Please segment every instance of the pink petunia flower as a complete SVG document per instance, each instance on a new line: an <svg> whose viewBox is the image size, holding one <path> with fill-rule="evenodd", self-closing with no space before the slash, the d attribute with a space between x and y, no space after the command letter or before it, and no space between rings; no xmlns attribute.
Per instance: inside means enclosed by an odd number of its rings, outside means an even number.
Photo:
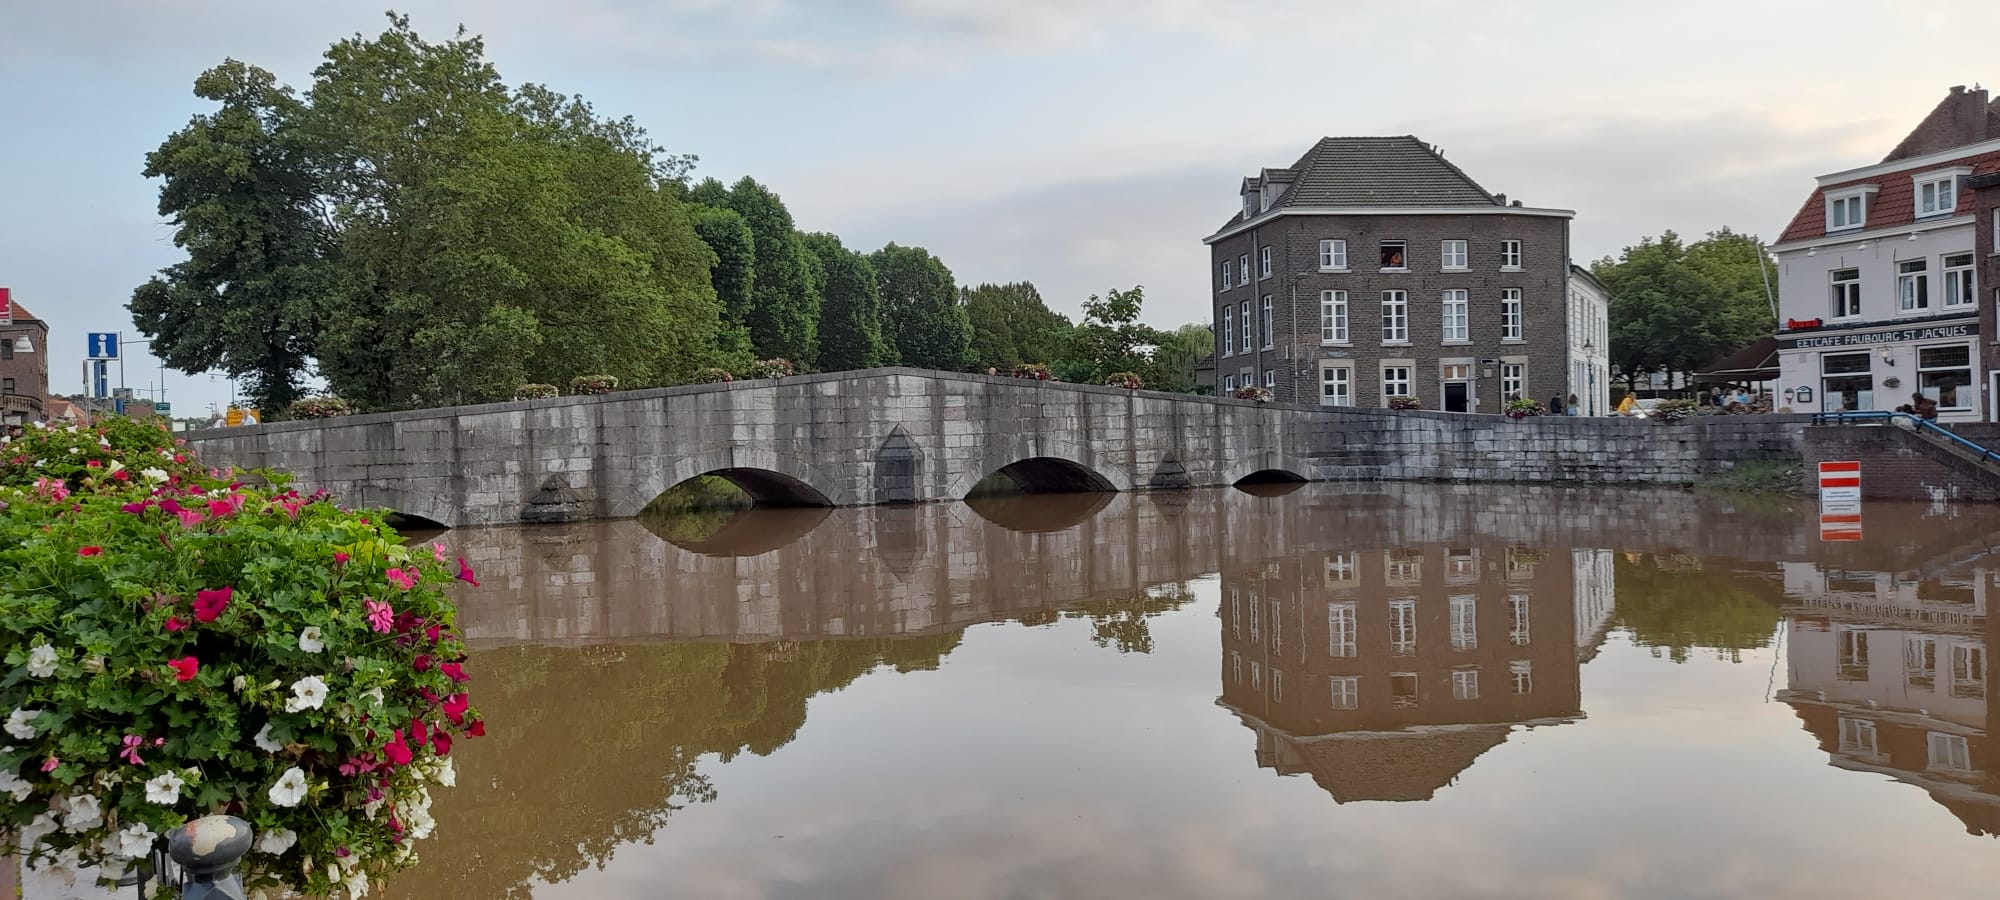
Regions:
<svg viewBox="0 0 2000 900"><path fill-rule="evenodd" d="M344 565L349 561L350 557L348 553L336 551L333 558L336 565Z"/></svg>
<svg viewBox="0 0 2000 900"><path fill-rule="evenodd" d="M210 623L220 616L230 603L234 589L228 585L220 589L198 591L193 605L196 621L203 623Z"/></svg>
<svg viewBox="0 0 2000 900"><path fill-rule="evenodd" d="M480 584L476 579L473 571L467 564L464 558L458 557L459 571L456 577L459 580L467 583L476 589Z"/></svg>
<svg viewBox="0 0 2000 900"><path fill-rule="evenodd" d="M60 765L60 761L58 757L51 756L46 759L40 768L42 772L46 773L54 771Z"/></svg>
<svg viewBox="0 0 2000 900"><path fill-rule="evenodd" d="M177 615L170 615L169 619L164 624L165 629L170 632L177 632L186 627L186 623L179 619Z"/></svg>
<svg viewBox="0 0 2000 900"><path fill-rule="evenodd" d="M462 662L447 662L439 666L440 671L455 683L462 683L468 681L469 677L464 673Z"/></svg>
<svg viewBox="0 0 2000 900"><path fill-rule="evenodd" d="M406 570L401 568L393 567L386 570L385 577L405 591L413 588L419 577L419 571L413 568Z"/></svg>
<svg viewBox="0 0 2000 900"><path fill-rule="evenodd" d="M145 740L142 736L128 734L122 739L123 749L117 754L133 765L143 765L143 760L138 751L145 745Z"/></svg>
<svg viewBox="0 0 2000 900"><path fill-rule="evenodd" d="M100 546L91 545L89 546L80 547L77 552L80 557L93 557L100 556L103 552Z"/></svg>
<svg viewBox="0 0 2000 900"><path fill-rule="evenodd" d="M191 655L186 657L169 661L168 665L176 671L176 680L180 682L192 681L198 675L199 665L198 660Z"/></svg>
<svg viewBox="0 0 2000 900"><path fill-rule="evenodd" d="M364 603L367 620L374 631L381 633L389 633L393 627L394 615L392 606L388 602L366 599Z"/></svg>

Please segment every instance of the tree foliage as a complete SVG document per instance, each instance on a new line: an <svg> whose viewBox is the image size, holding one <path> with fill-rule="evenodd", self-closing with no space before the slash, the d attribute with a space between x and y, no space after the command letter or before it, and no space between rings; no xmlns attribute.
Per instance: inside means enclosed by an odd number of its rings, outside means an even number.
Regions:
<svg viewBox="0 0 2000 900"><path fill-rule="evenodd" d="M806 247L780 197L747 175L725 190L712 178L696 186L692 195L697 202L723 206L741 216L751 232L754 251L754 278L749 290L751 301L744 317L753 349L758 358L786 358L809 368L817 363L817 333L821 302L818 261Z"/></svg>
<svg viewBox="0 0 2000 900"><path fill-rule="evenodd" d="M897 359L883 336L879 288L875 271L868 257L846 248L835 234L814 233L803 236L804 247L816 258L822 291L818 329L819 349L818 368L824 371L841 371L893 364Z"/></svg>
<svg viewBox="0 0 2000 900"><path fill-rule="evenodd" d="M1104 296L1093 295L1083 302L1084 320L1071 332L1069 352L1057 370L1065 380L1099 384L1106 375L1115 372L1136 372L1149 384L1158 384L1166 380L1154 360L1155 350L1167 340L1163 333L1138 321L1144 298L1142 286L1135 286L1128 290L1111 289Z"/></svg>
<svg viewBox="0 0 2000 900"><path fill-rule="evenodd" d="M1151 384L1158 390L1177 392L1195 392L1199 386L1196 381L1195 368L1214 351L1214 336L1211 326L1204 323L1187 323L1174 330L1161 335L1161 342L1152 355L1160 380Z"/></svg>
<svg viewBox="0 0 2000 900"><path fill-rule="evenodd" d="M1020 282L1004 284L982 284L976 287L961 289L961 302L966 311L972 333L969 352L969 365L975 369L994 368L1005 372L1021 364L1046 364L1059 358L1063 352L1072 326L1068 318L1049 310L1033 283Z"/></svg>
<svg viewBox="0 0 2000 900"><path fill-rule="evenodd" d="M1609 325L1611 361L1625 374L1629 389L1643 373L1661 371L1686 373L1772 333L1775 325L1759 266L1770 264L1757 238L1723 229L1689 245L1671 230L1625 249L1617 260L1607 257L1592 265L1592 272L1610 291Z"/></svg>
<svg viewBox="0 0 2000 900"><path fill-rule="evenodd" d="M972 331L965 309L959 303L952 272L922 247L903 247L892 242L868 257L876 272L881 298L884 333L902 365L945 370L960 370L966 367Z"/></svg>
<svg viewBox="0 0 2000 900"><path fill-rule="evenodd" d="M755 241L747 222L733 210L719 206L695 205L691 213L696 232L717 258L709 274L724 318L719 340L721 364L732 369L747 364L754 356L748 325L755 282Z"/></svg>

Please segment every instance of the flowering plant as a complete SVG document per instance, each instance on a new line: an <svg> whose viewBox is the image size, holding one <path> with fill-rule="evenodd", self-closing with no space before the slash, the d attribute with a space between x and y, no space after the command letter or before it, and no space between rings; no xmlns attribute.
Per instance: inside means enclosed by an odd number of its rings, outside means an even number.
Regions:
<svg viewBox="0 0 2000 900"><path fill-rule="evenodd" d="M1041 381L1046 381L1052 379L1052 373L1048 366L1041 364L1022 364L1013 368L1012 373L1013 377Z"/></svg>
<svg viewBox="0 0 2000 900"><path fill-rule="evenodd" d="M485 730L465 691L464 651L445 590L454 578L477 585L472 571L438 544L411 550L379 517L337 508L322 494L302 497L275 474L255 488L203 467L170 434L154 426L112 417L93 428L36 426L0 444L0 705L7 735L0 750L0 828L18 835L30 865L60 874L95 865L114 875L155 848L161 835L197 816L223 812L249 820L259 837L241 866L248 885L323 895L338 889L359 897L371 881L415 862L414 842L432 833L429 786L453 784L452 743Z"/></svg>
<svg viewBox="0 0 2000 900"><path fill-rule="evenodd" d="M1531 416L1539 416L1546 415L1547 410L1538 400L1527 398L1522 398L1508 402L1505 408L1505 415L1516 420Z"/></svg>
<svg viewBox="0 0 2000 900"><path fill-rule="evenodd" d="M559 391L556 386L544 383L529 383L519 386L514 395L514 400L531 400L555 398L559 396Z"/></svg>
<svg viewBox="0 0 2000 900"><path fill-rule="evenodd" d="M572 379L570 384L571 394L576 395L602 395L611 393L617 390L619 382L618 377L607 375L581 375Z"/></svg>
<svg viewBox="0 0 2000 900"><path fill-rule="evenodd" d="M789 361L781 358L755 361L746 372L746 378L780 378L794 375L794 365Z"/></svg>
<svg viewBox="0 0 2000 900"><path fill-rule="evenodd" d="M735 381L733 375L725 369L717 368L705 368L694 371L692 378L692 383L704 384L713 383L727 383Z"/></svg>
<svg viewBox="0 0 2000 900"><path fill-rule="evenodd" d="M335 395L303 398L292 402L287 409L288 416L293 419L321 419L352 415L357 411L352 403Z"/></svg>
<svg viewBox="0 0 2000 900"><path fill-rule="evenodd" d="M1395 396L1388 398L1388 408L1394 410L1420 410L1423 406L1418 398L1410 396Z"/></svg>
<svg viewBox="0 0 2000 900"><path fill-rule="evenodd" d="M1668 423L1678 422L1694 414L1697 405L1695 401L1687 399L1667 399L1659 402L1650 413L1650 417L1656 421Z"/></svg>
<svg viewBox="0 0 2000 900"><path fill-rule="evenodd" d="M1107 376L1104 383L1110 386L1122 387L1131 390L1137 390L1143 387L1143 381L1138 374L1131 372L1118 372Z"/></svg>
<svg viewBox="0 0 2000 900"><path fill-rule="evenodd" d="M1234 395L1237 399L1250 400L1262 403L1272 402L1272 392L1266 388L1251 386L1237 388Z"/></svg>

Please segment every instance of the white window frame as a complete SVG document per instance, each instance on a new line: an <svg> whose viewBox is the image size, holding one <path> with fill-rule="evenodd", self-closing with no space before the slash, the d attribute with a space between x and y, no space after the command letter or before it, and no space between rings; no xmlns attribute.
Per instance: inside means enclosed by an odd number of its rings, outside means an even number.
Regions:
<svg viewBox="0 0 2000 900"><path fill-rule="evenodd" d="M1928 290L1928 258L1912 259L1897 262L1897 286L1898 310L1902 312L1926 311L1930 308Z"/></svg>
<svg viewBox="0 0 2000 900"><path fill-rule="evenodd" d="M1523 250L1522 241L1517 239L1510 239L1500 241L1501 271L1522 271Z"/></svg>
<svg viewBox="0 0 2000 900"><path fill-rule="evenodd" d="M1524 342L1524 308L1521 288L1507 288L1502 290L1501 308L1502 320L1501 338L1503 342L1512 343Z"/></svg>
<svg viewBox="0 0 2000 900"><path fill-rule="evenodd" d="M1386 364L1381 367L1382 405L1386 408L1391 397L1414 396L1413 374L1414 366L1397 364L1393 365ZM1402 391L1391 391L1391 384L1402 384ZM1398 373L1400 377L1391 379L1391 372Z"/></svg>
<svg viewBox="0 0 2000 900"><path fill-rule="evenodd" d="M1518 397L1525 398L1525 363L1515 363L1503 362L1500 365L1500 386L1503 402Z"/></svg>
<svg viewBox="0 0 2000 900"><path fill-rule="evenodd" d="M1825 230L1829 233L1857 230L1865 227L1869 210L1872 205L1872 197L1879 189L1880 185L1868 184L1828 191L1825 195Z"/></svg>
<svg viewBox="0 0 2000 900"><path fill-rule="evenodd" d="M1514 646L1528 646L1532 640L1532 615L1529 596L1525 594L1513 594L1508 597L1509 613L1509 641Z"/></svg>
<svg viewBox="0 0 2000 900"><path fill-rule="evenodd" d="M1831 318L1840 319L1854 318L1861 316L1861 280L1858 268L1833 269L1829 273L1830 284ZM1842 278L1843 273L1847 273L1849 277Z"/></svg>
<svg viewBox="0 0 2000 900"><path fill-rule="evenodd" d="M1357 603L1352 600L1328 603L1328 657L1333 658L1352 658L1358 656L1358 646L1357 642L1358 628Z"/></svg>
<svg viewBox="0 0 2000 900"><path fill-rule="evenodd" d="M1323 406L1352 406L1354 399L1353 369L1349 366L1321 366L1319 403ZM1336 388L1331 394L1328 390L1329 387Z"/></svg>
<svg viewBox="0 0 2000 900"><path fill-rule="evenodd" d="M1932 731L1927 733L1927 769L1933 771L1943 771L1964 773L1973 771L1969 751L1969 743L1965 736Z"/></svg>
<svg viewBox="0 0 2000 900"><path fill-rule="evenodd" d="M1409 247L1407 241L1401 240L1380 240L1378 247L1378 262L1380 262L1381 252L1386 250L1393 246L1401 249L1403 265L1399 267L1384 265L1380 267L1380 271L1387 272L1405 272L1410 271Z"/></svg>
<svg viewBox="0 0 2000 900"><path fill-rule="evenodd" d="M1971 374L1978 360L1977 348L1961 343L1915 347L1917 382L1914 389L1939 402L1939 410L1967 410L1971 408L1973 390L1976 383ZM1953 399L1953 405L1944 405L1941 396L1932 396L1933 390L1923 385L1924 375L1935 372L1966 372L1965 384L1960 385ZM1925 366L1923 359L1924 350L1957 349L1966 351L1968 361L1963 365Z"/></svg>
<svg viewBox="0 0 2000 900"><path fill-rule="evenodd" d="M1966 698L1985 698L1986 660L1986 648L1981 644L1957 643L1950 648L1950 678L1949 693L1951 697Z"/></svg>
<svg viewBox="0 0 2000 900"><path fill-rule="evenodd" d="M1262 347L1268 350L1274 347L1273 295L1263 294L1261 300L1261 327Z"/></svg>
<svg viewBox="0 0 2000 900"><path fill-rule="evenodd" d="M1399 290L1385 290L1380 293L1382 332L1382 345L1406 345L1410 343L1408 306L1408 292Z"/></svg>
<svg viewBox="0 0 2000 900"><path fill-rule="evenodd" d="M1477 649L1477 604L1476 597L1471 595L1458 595L1449 597L1450 631L1451 648L1455 651L1463 652Z"/></svg>
<svg viewBox="0 0 2000 900"><path fill-rule="evenodd" d="M1268 278L1272 276L1272 248L1269 246L1265 246L1260 249L1259 268L1259 279Z"/></svg>
<svg viewBox="0 0 2000 900"><path fill-rule="evenodd" d="M1282 655L1282 609L1280 600L1274 596L1267 597L1269 631L1271 635L1271 649L1276 654Z"/></svg>
<svg viewBox="0 0 2000 900"><path fill-rule="evenodd" d="M1953 309L1975 306L1976 302L1976 261L1973 252L1946 254L1941 260L1943 268L1943 309ZM1954 260L1963 261L1955 265Z"/></svg>
<svg viewBox="0 0 2000 900"><path fill-rule="evenodd" d="M1329 686L1330 708L1336 710L1352 710L1358 708L1358 676L1329 676Z"/></svg>
<svg viewBox="0 0 2000 900"><path fill-rule="evenodd" d="M1959 179L1972 173L1972 167L1961 166L1918 174L1913 179L1914 218L1921 219L1949 216L1956 212L1960 192Z"/></svg>
<svg viewBox="0 0 2000 900"><path fill-rule="evenodd" d="M1240 254L1238 258L1238 266L1239 284L1246 286L1251 284L1252 280L1249 255L1247 254Z"/></svg>
<svg viewBox="0 0 2000 900"><path fill-rule="evenodd" d="M1441 241L1441 271L1464 271L1469 269L1469 260L1468 241L1461 239L1451 239Z"/></svg>
<svg viewBox="0 0 2000 900"><path fill-rule="evenodd" d="M1453 289L1442 292L1442 342L1447 343L1467 343L1471 341L1469 329L1469 291L1461 289Z"/></svg>
<svg viewBox="0 0 2000 900"><path fill-rule="evenodd" d="M1220 322L1223 341L1223 357L1232 356L1235 352L1235 333L1234 322L1235 304L1227 304L1223 308L1220 315Z"/></svg>
<svg viewBox="0 0 2000 900"><path fill-rule="evenodd" d="M1873 720L1859 718L1837 717L1837 751L1846 754L1857 754L1869 757L1880 756L1878 728Z"/></svg>
<svg viewBox="0 0 2000 900"><path fill-rule="evenodd" d="M1253 350L1253 305L1251 300L1245 300L1240 302L1240 336L1243 352L1248 353Z"/></svg>
<svg viewBox="0 0 2000 900"><path fill-rule="evenodd" d="M1320 264L1320 271L1343 272L1348 270L1347 243L1345 239L1324 239L1319 242Z"/></svg>
<svg viewBox="0 0 2000 900"><path fill-rule="evenodd" d="M1479 699L1478 669L1458 669L1451 672L1453 699L1463 701L1470 701Z"/></svg>
<svg viewBox="0 0 2000 900"><path fill-rule="evenodd" d="M1389 619L1391 655L1401 657L1413 656L1416 651L1417 634L1416 601L1411 598L1389 600L1390 615Z"/></svg>
<svg viewBox="0 0 2000 900"><path fill-rule="evenodd" d="M1528 660L1515 660L1509 662L1509 670L1512 680L1512 693L1518 695L1527 695L1533 692L1532 661Z"/></svg>
<svg viewBox="0 0 2000 900"><path fill-rule="evenodd" d="M1327 345L1343 345L1351 343L1349 292L1338 290L1321 291L1321 322L1322 326L1321 343Z"/></svg>
<svg viewBox="0 0 2000 900"><path fill-rule="evenodd" d="M1220 266L1220 290L1228 290L1233 288L1233 270L1230 261L1225 259Z"/></svg>
<svg viewBox="0 0 2000 900"><path fill-rule="evenodd" d="M1263 372L1263 386L1267 389L1275 389L1275 370L1266 368Z"/></svg>
<svg viewBox="0 0 2000 900"><path fill-rule="evenodd" d="M1233 394L1237 387L1236 380L1236 375L1230 374L1225 377L1224 389L1227 394Z"/></svg>

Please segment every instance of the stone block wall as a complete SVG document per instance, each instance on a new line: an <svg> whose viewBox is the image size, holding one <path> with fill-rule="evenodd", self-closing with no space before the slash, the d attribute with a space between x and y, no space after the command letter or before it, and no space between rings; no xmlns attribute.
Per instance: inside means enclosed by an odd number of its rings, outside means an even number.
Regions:
<svg viewBox="0 0 2000 900"><path fill-rule="evenodd" d="M1826 461L1862 460L1862 493L1867 499L1982 501L2000 500L2000 481L1978 467L1902 429L1888 426L1812 426L1805 428L1802 449L1809 489L1816 489L1818 463ZM1984 446L2000 446L2000 425L1953 426L1952 430Z"/></svg>

